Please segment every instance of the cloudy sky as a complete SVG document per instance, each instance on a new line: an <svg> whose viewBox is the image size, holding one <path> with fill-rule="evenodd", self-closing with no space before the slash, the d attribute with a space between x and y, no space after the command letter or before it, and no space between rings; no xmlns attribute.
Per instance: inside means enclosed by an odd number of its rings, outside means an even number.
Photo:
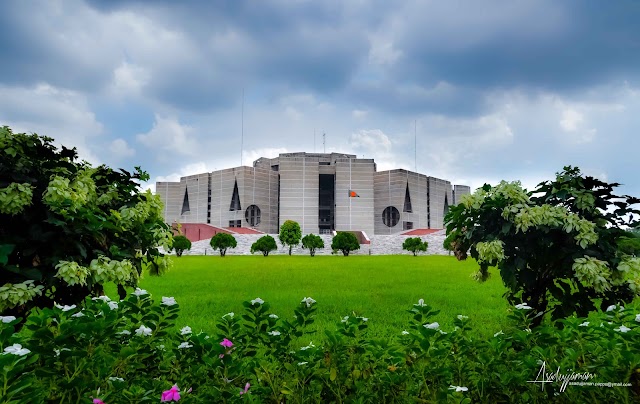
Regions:
<svg viewBox="0 0 640 404"><path fill-rule="evenodd" d="M14 0L0 2L0 125L8 125L18 132L34 132L53 137L61 144L77 147L83 159L128 169L140 164L156 180L177 180L180 176L252 163L258 156L273 157L280 152L323 151L322 134L326 133L326 151L345 152L376 159L379 169L406 168L474 187L504 179L521 180L528 187L551 177L565 165L576 165L592 176L625 184L619 191L640 197L638 169L640 136L640 0L410 1L361 0L169 1ZM241 156L241 133L245 134Z"/></svg>

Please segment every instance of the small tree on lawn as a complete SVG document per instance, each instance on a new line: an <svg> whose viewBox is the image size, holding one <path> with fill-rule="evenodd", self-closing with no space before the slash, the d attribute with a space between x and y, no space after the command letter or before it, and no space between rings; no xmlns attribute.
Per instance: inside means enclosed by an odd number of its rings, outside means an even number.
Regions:
<svg viewBox="0 0 640 404"><path fill-rule="evenodd" d="M210 244L214 251L219 250L221 257L225 256L228 248L234 248L237 246L237 242L235 238L230 234L220 232L214 235L210 241Z"/></svg>
<svg viewBox="0 0 640 404"><path fill-rule="evenodd" d="M331 246L332 250L337 251L341 251L344 256L348 256L350 252L360 249L360 245L357 238L354 234L347 232L337 232L336 236L333 237Z"/></svg>
<svg viewBox="0 0 640 404"><path fill-rule="evenodd" d="M127 297L124 286L135 286L143 269L147 268L152 275L160 274L169 268L171 261L158 250L159 245L169 251L172 241L172 233L162 217L163 205L159 197L140 190L139 183L149 180L149 176L137 166L133 173L121 169L117 171L103 165L94 168L87 161L79 161L75 148L55 147L52 138L30 134L15 134L6 126L0 128L0 280L0 314L24 317L33 307L52 307L54 303L68 305L79 304L88 296L97 296L103 292L103 284L116 283L121 298Z"/></svg>
<svg viewBox="0 0 640 404"><path fill-rule="evenodd" d="M176 257L181 257L183 253L183 251L191 249L192 245L191 241L186 237L182 235L177 235L179 236L174 236L172 246L176 253Z"/></svg>
<svg viewBox="0 0 640 404"><path fill-rule="evenodd" d="M404 240L402 247L405 250L412 252L414 256L417 256L418 252L422 251L423 252L427 251L428 246L428 242L426 241L423 242L419 237L410 237Z"/></svg>
<svg viewBox="0 0 640 404"><path fill-rule="evenodd" d="M262 253L266 258L271 251L277 250L277 245L275 239L269 235L264 236L260 237L257 241L253 243L250 250L252 254L257 251Z"/></svg>
<svg viewBox="0 0 640 404"><path fill-rule="evenodd" d="M574 313L585 318L599 300L601 309L614 304L631 302L640 293L640 258L630 256L619 251L619 240L629 234L622 228L636 225L634 216L640 212L630 206L640 202L636 197L613 195L613 189L620 184L609 184L592 177L584 177L577 168L565 167L553 182L542 182L531 194L522 189L519 182L511 183L503 182L494 187L486 185L471 195L464 195L459 205L451 207L445 219L450 243L458 259L466 259L468 250L481 267L476 276L481 281L487 279L489 267L497 266L508 290L505 295L511 304L525 302L535 311L534 325L539 325L545 313L551 313L554 319L566 317Z"/></svg>
<svg viewBox="0 0 640 404"><path fill-rule="evenodd" d="M292 247L298 245L301 239L301 231L300 226L297 222L290 220L286 220L283 224L280 229L279 238L280 242L284 245L289 245L289 255L293 254L292 253Z"/></svg>
<svg viewBox="0 0 640 404"><path fill-rule="evenodd" d="M309 234L303 237L301 241L302 243L302 247L309 249L311 257L315 256L315 249L321 249L325 247L323 239L319 235Z"/></svg>

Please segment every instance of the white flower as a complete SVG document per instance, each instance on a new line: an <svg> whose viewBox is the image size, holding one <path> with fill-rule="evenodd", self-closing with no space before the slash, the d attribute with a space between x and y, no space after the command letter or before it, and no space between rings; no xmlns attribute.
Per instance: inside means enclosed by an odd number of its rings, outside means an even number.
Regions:
<svg viewBox="0 0 640 404"><path fill-rule="evenodd" d="M192 333L192 329L188 326L184 326L180 331L181 335L188 335Z"/></svg>
<svg viewBox="0 0 640 404"><path fill-rule="evenodd" d="M222 316L223 319L227 317L232 318L234 318L235 314L234 312L230 312Z"/></svg>
<svg viewBox="0 0 640 404"><path fill-rule="evenodd" d="M301 346L300 350L305 350L315 347L315 346L312 341L311 341L308 346L302 347Z"/></svg>
<svg viewBox="0 0 640 404"><path fill-rule="evenodd" d="M346 323L348 321L349 317L350 316L345 316L341 321L342 323Z"/></svg>
<svg viewBox="0 0 640 404"><path fill-rule="evenodd" d="M368 320L368 318L364 317L356 317L359 318L364 322L367 322Z"/></svg>
<svg viewBox="0 0 640 404"><path fill-rule="evenodd" d="M152 329L143 325L142 325L137 329L135 331L136 335L141 336L150 336L152 333Z"/></svg>
<svg viewBox="0 0 640 404"><path fill-rule="evenodd" d="M580 324L578 325L582 327L587 327L590 323L591 322L586 321Z"/></svg>
<svg viewBox="0 0 640 404"><path fill-rule="evenodd" d="M426 324L422 325L426 328L429 329L438 329L439 327L439 323L437 322L433 322L435 323Z"/></svg>
<svg viewBox="0 0 640 404"><path fill-rule="evenodd" d="M114 301L110 301L106 303L109 305L107 306L111 309L109 310L117 310L118 308L118 303Z"/></svg>
<svg viewBox="0 0 640 404"><path fill-rule="evenodd" d="M104 302L108 302L112 300L107 296L97 296L92 298L93 301L100 300Z"/></svg>
<svg viewBox="0 0 640 404"><path fill-rule="evenodd" d="M414 306L423 307L425 306L424 301L424 299L419 299L418 303L416 304L414 304Z"/></svg>
<svg viewBox="0 0 640 404"><path fill-rule="evenodd" d="M117 381L124 382L124 379L119 377L109 377L108 379L111 381Z"/></svg>
<svg viewBox="0 0 640 404"><path fill-rule="evenodd" d="M309 297L304 297L301 302L302 303L306 303L306 306L309 307L316 302L313 298Z"/></svg>
<svg viewBox="0 0 640 404"><path fill-rule="evenodd" d="M164 297L163 295L162 300L162 305L171 306L176 305L177 303L174 297Z"/></svg>
<svg viewBox="0 0 640 404"><path fill-rule="evenodd" d="M262 305L264 303L264 299L263 301L262 299L258 297L259 298L254 299L250 301L251 303L251 305L253 305L257 304Z"/></svg>
<svg viewBox="0 0 640 404"><path fill-rule="evenodd" d="M165 346L162 344L160 344L156 347L160 350L164 350L163 351L165 350Z"/></svg>
<svg viewBox="0 0 640 404"><path fill-rule="evenodd" d="M60 305L56 303L54 303L55 307L62 310L64 312L70 311L71 310L77 307L75 306L77 305Z"/></svg>
<svg viewBox="0 0 640 404"><path fill-rule="evenodd" d="M533 309L525 303L520 303L522 304L515 305L515 308L519 310L529 310Z"/></svg>
<svg viewBox="0 0 640 404"><path fill-rule="evenodd" d="M637 322L640 322L640 314L637 314L635 318L636 323Z"/></svg>
<svg viewBox="0 0 640 404"><path fill-rule="evenodd" d="M614 331L618 331L624 333L625 333L631 330L631 328L629 328L623 325L622 325L618 328L614 329Z"/></svg>
<svg viewBox="0 0 640 404"><path fill-rule="evenodd" d="M495 336L493 337L496 337L500 335L504 335L503 331L501 330L493 335Z"/></svg>
<svg viewBox="0 0 640 404"><path fill-rule="evenodd" d="M184 349L193 347L193 345L188 343L189 342L183 342L176 348L180 349Z"/></svg>
<svg viewBox="0 0 640 404"><path fill-rule="evenodd" d="M307 364L309 362L300 362L299 361L298 366L302 366Z"/></svg>
<svg viewBox="0 0 640 404"><path fill-rule="evenodd" d="M273 319L278 319L279 317L275 314L270 314L269 317Z"/></svg>
<svg viewBox="0 0 640 404"><path fill-rule="evenodd" d="M117 333L119 335L131 335L131 332L127 330L123 330Z"/></svg>
<svg viewBox="0 0 640 404"><path fill-rule="evenodd" d="M457 318L462 321L463 320L467 319L470 317L462 315L458 315Z"/></svg>
<svg viewBox="0 0 640 404"><path fill-rule="evenodd" d="M268 332L268 334L274 336L278 336L282 334L278 331L270 331L272 332Z"/></svg>
<svg viewBox="0 0 640 404"><path fill-rule="evenodd" d="M71 317L77 317L75 318L83 317L84 315L81 310L80 312L78 312L72 315Z"/></svg>
<svg viewBox="0 0 640 404"><path fill-rule="evenodd" d="M411 333L407 332L409 331L403 330L401 334L404 335L408 335Z"/></svg>
<svg viewBox="0 0 640 404"><path fill-rule="evenodd" d="M609 312L615 310L616 306L617 305L611 305L607 307L606 312Z"/></svg>
<svg viewBox="0 0 640 404"><path fill-rule="evenodd" d="M133 293L132 291L132 294L138 297L140 297L144 295L148 295L148 292L145 290L138 288L137 287Z"/></svg>
<svg viewBox="0 0 640 404"><path fill-rule="evenodd" d="M449 388L451 390L455 390L455 392L464 392L468 391L468 387L456 386L451 385Z"/></svg>
<svg viewBox="0 0 640 404"><path fill-rule="evenodd" d="M438 329L438 332L443 335L445 335L448 333L443 331L439 329Z"/></svg>
<svg viewBox="0 0 640 404"><path fill-rule="evenodd" d="M62 351L71 351L71 350L67 348L55 349L54 347L54 351L57 357L58 356L59 356Z"/></svg>
<svg viewBox="0 0 640 404"><path fill-rule="evenodd" d="M527 329L522 330L527 332L530 333L533 331L529 328L525 328Z"/></svg>
<svg viewBox="0 0 640 404"><path fill-rule="evenodd" d="M15 316L0 316L0 321L3 323L9 323L17 319L16 318ZM639 319L638 321L640 321Z"/></svg>
<svg viewBox="0 0 640 404"><path fill-rule="evenodd" d="M4 354L11 354L19 356L23 356L31 352L31 351L25 348L22 348L22 345L18 344L15 344L4 349Z"/></svg>

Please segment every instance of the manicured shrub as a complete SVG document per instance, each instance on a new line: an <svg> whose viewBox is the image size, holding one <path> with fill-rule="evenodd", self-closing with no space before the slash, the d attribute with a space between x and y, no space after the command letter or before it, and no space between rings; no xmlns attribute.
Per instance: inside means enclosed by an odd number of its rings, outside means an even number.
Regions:
<svg viewBox="0 0 640 404"><path fill-rule="evenodd" d="M357 238L354 234L347 232L337 232L337 234L333 237L331 247L333 251L341 251L344 256L348 256L351 251L359 250L360 246L359 242Z"/></svg>
<svg viewBox="0 0 640 404"><path fill-rule="evenodd" d="M158 196L140 190L139 183L148 180L149 176L137 166L133 173L123 170L116 171L104 165L93 167L86 161L78 161L76 150L62 146L61 151L53 145L53 139L33 134L15 134L6 126L0 128L0 280L0 314L22 316L34 307L52 307L54 302L69 305L78 304L87 296L98 296L106 283L116 283L122 296L127 295L123 285L135 286L144 267L148 267L153 276L168 270L171 261L159 252L158 247L170 250L173 235L162 217L163 206Z"/></svg>
<svg viewBox="0 0 640 404"><path fill-rule="evenodd" d="M412 252L414 256L417 256L418 252L422 251L423 252L427 251L428 245L428 241L422 241L422 239L418 237L410 237L404 240L402 247L405 250Z"/></svg>
<svg viewBox="0 0 640 404"><path fill-rule="evenodd" d="M421 299L410 307L395 338L382 340L368 336L368 324L376 320L349 313L324 332L324 341L311 330L318 304L312 297L304 297L291 314L273 313L269 304L259 297L243 303L243 313L227 313L216 323L216 336L174 326L180 309L174 298L164 297L156 303L146 291L138 289L119 303L103 296L85 300L83 307L59 306L31 312L22 331L15 332L20 318L0 317L0 397L7 402L91 402L92 398L108 404L150 402L180 398L180 402L196 403L239 402L360 402L365 403L410 402L484 402L535 403L637 402L640 383L637 375L640 370L640 313L616 305L587 319L574 317L531 329L530 307L519 303L511 311L512 326L487 339L473 338L474 317L456 314L452 328L443 329L433 317L440 314Z"/></svg>
<svg viewBox="0 0 640 404"><path fill-rule="evenodd" d="M272 251L277 250L277 245L275 239L269 235L261 236L257 241L253 243L250 250L252 254L255 252L260 252L266 257Z"/></svg>
<svg viewBox="0 0 640 404"><path fill-rule="evenodd" d="M177 258L178 257L182 257L181 256L185 250L190 250L192 246L192 244L190 240L186 237L182 235L177 235L179 236L174 236L172 246L176 253Z"/></svg>
<svg viewBox="0 0 640 404"><path fill-rule="evenodd" d="M279 239L282 244L289 246L289 255L293 254L292 253L292 247L298 245L301 239L301 231L300 226L297 222L290 220L286 220L280 228Z"/></svg>
<svg viewBox="0 0 640 404"><path fill-rule="evenodd" d="M237 241L233 235L225 233L216 233L209 242L214 251L218 249L222 258L226 255L227 249L231 248L235 248L237 245Z"/></svg>
<svg viewBox="0 0 640 404"><path fill-rule="evenodd" d="M468 251L479 263L480 269L476 276L478 280L486 280L489 266L498 266L504 283L509 289L506 295L511 303L521 299L534 308L535 325L541 324L545 313L551 313L553 319L563 318L575 313L583 317L595 309L597 304L601 308L620 303L631 303L640 291L640 258L618 253L618 241L629 233L622 228L633 225L640 211L632 207L640 201L634 197L613 195L613 189L619 184L609 184L588 176L584 177L578 168L567 167L558 174L555 181L541 183L532 193L522 189L519 182L509 183L503 181L495 187L486 185L471 195L463 195L459 205L451 207L445 219L448 235L452 237L450 243L459 259L465 259Z"/></svg>
<svg viewBox="0 0 640 404"><path fill-rule="evenodd" d="M323 239L319 235L309 234L303 237L301 241L302 243L302 247L309 249L311 257L315 256L316 249L321 249L325 247Z"/></svg>

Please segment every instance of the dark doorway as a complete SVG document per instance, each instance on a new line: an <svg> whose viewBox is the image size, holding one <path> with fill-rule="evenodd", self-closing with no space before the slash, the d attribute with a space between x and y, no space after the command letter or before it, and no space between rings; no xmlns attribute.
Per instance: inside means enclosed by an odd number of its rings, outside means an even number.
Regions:
<svg viewBox="0 0 640 404"><path fill-rule="evenodd" d="M319 230L320 234L330 234L335 228L334 210L335 204L335 175L331 174L320 174L319 177Z"/></svg>

